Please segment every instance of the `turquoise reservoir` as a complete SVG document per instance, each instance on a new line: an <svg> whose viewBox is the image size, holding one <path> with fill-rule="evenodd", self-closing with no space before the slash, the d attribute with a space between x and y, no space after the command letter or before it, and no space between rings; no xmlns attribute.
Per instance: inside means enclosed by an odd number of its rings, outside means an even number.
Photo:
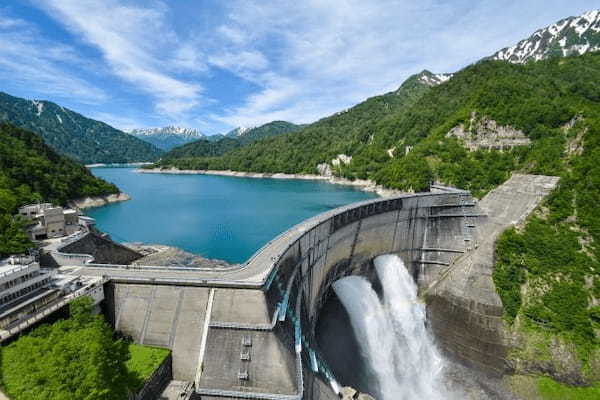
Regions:
<svg viewBox="0 0 600 400"><path fill-rule="evenodd" d="M208 258L222 259L232 263L243 263L259 248L277 235L303 220L327 210L351 203L377 197L375 194L360 191L348 186L335 185L319 181L278 179L263 179L202 175L140 174L132 168L92 168L93 174L115 184L124 192L130 195L132 200L87 210L87 214L96 219L99 229L110 234L114 240L121 242L141 242L149 244L158 243L177 247Z"/></svg>

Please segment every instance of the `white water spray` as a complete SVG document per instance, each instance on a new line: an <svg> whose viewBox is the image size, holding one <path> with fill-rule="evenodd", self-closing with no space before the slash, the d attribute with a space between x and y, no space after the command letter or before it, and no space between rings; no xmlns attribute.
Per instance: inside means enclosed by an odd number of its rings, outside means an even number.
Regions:
<svg viewBox="0 0 600 400"><path fill-rule="evenodd" d="M333 286L335 291L348 313L356 336L360 343L361 350L377 382L378 400L417 400L421 399L434 400L452 398L441 383L444 362L426 329L425 322L426 318L424 305L417 300L417 287L400 258L394 255L384 255L376 258L374 262L377 274L383 288L383 299L380 299L368 281L361 277L348 277L335 282Z"/></svg>

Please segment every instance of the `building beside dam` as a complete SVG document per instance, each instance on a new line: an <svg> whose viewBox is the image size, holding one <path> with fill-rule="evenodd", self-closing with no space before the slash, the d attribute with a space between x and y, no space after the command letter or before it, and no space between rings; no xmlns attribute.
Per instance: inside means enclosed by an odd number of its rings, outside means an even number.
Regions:
<svg viewBox="0 0 600 400"><path fill-rule="evenodd" d="M41 240L64 237L75 233L80 230L81 218L77 210L55 206L50 203L41 203L22 206L18 210L18 214L30 221L25 231L31 240ZM82 217L86 219L85 224L91 224L90 217Z"/></svg>
<svg viewBox="0 0 600 400"><path fill-rule="evenodd" d="M432 192L411 194L356 203L329 211L304 221L270 241L241 266L213 269L109 264L96 261L73 262L68 273L84 278L102 279L104 291L104 310L114 328L138 343L168 348L172 351L171 379L175 387L186 388L187 395L205 400L236 399L334 400L343 396L342 387L353 383L338 381L316 340L316 328L324 305L333 292L332 283L348 275L361 275L374 280L373 258L382 254L396 254L403 260L426 302L432 329L443 350L468 364L492 373L504 374L509 346L501 331L502 305L492 281L494 243L497 236L508 227L522 222L557 184L557 177L516 175L478 202L467 191L435 186Z"/></svg>
<svg viewBox="0 0 600 400"><path fill-rule="evenodd" d="M63 307L71 300L82 295L88 295L92 297L95 304L99 304L104 298L103 279L96 277L80 277L76 275L59 273L55 270L42 269L32 256L11 256L10 258L0 261L0 342L22 331L51 313Z"/></svg>

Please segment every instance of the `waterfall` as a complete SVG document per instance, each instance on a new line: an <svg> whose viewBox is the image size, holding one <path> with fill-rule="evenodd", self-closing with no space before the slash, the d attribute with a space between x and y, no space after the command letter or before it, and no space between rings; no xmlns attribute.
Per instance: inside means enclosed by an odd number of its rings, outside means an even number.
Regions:
<svg viewBox="0 0 600 400"><path fill-rule="evenodd" d="M360 349L374 378L378 393L374 393L379 400L412 400L425 399L430 400L447 399L452 397L442 383L443 360L425 326L426 317L424 305L417 299L417 287L400 258L394 255L382 255L374 260L375 268L383 289L382 300L365 278L355 276L344 278L334 283L334 290L347 311L355 334L360 343Z"/></svg>

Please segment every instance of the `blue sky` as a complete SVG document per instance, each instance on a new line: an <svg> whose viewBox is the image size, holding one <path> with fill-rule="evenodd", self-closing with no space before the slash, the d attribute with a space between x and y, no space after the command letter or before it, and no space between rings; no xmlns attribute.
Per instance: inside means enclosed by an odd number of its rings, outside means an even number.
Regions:
<svg viewBox="0 0 600 400"><path fill-rule="evenodd" d="M175 124L199 129L207 134L224 132L236 126L253 126L279 119L299 123L307 123L349 107L369 97L395 89L410 75L426 69L436 72L453 72L479 59L530 35L535 30L568 16L581 14L598 6L597 1L561 0L257 0L152 0L134 1L112 0L4 0L0 6L0 90L21 97L50 100L121 129Z"/></svg>

